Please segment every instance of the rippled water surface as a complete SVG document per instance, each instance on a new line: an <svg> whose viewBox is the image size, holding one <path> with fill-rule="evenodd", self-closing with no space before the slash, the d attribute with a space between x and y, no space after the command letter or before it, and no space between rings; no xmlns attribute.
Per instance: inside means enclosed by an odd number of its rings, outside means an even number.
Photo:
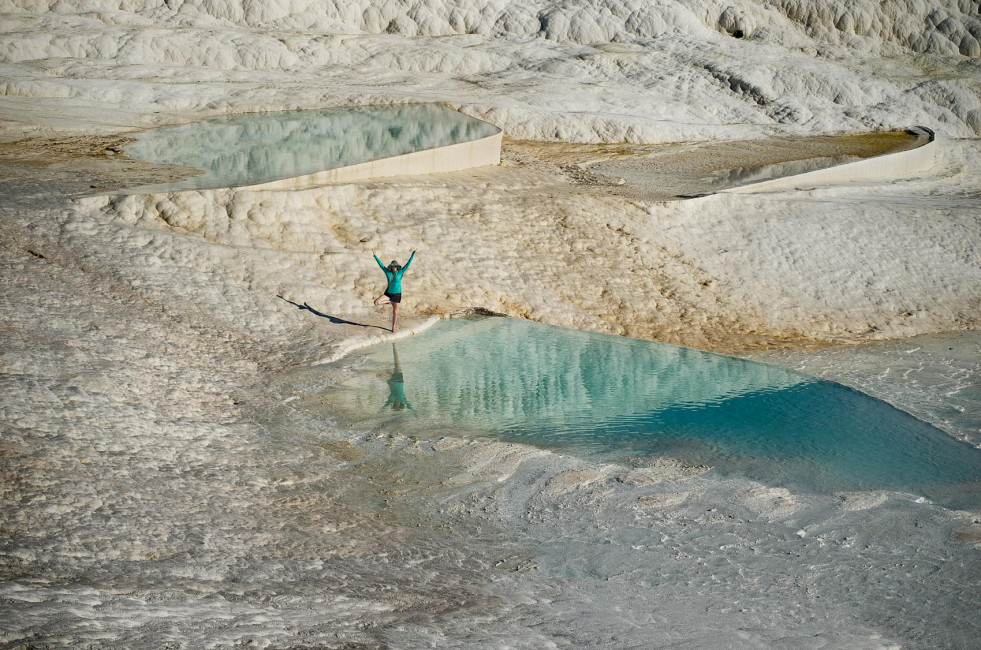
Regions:
<svg viewBox="0 0 981 650"><path fill-rule="evenodd" d="M201 170L204 174L156 189L207 189L253 185L483 138L498 133L497 127L438 104L408 104L404 105L243 114L217 117L190 124L152 130L137 134L138 141L126 147L126 152L133 157L152 163L182 165Z"/></svg>
<svg viewBox="0 0 981 650"><path fill-rule="evenodd" d="M317 391L313 368L301 382L301 403L340 415L349 425L399 428L403 433L431 433L440 430L493 436L569 452L602 456L669 454L689 462L713 465L718 471L742 473L770 483L818 490L893 489L921 494L949 504L981 503L981 451L886 403L840 385L781 368L680 347L556 328L514 319L486 318L444 321L420 335L392 343L375 345L344 364L353 365L353 374L329 391Z"/></svg>

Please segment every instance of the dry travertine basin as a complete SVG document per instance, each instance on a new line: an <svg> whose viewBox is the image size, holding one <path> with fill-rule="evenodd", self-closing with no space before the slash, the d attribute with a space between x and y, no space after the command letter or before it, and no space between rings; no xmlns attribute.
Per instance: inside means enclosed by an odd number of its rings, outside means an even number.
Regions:
<svg viewBox="0 0 981 650"><path fill-rule="evenodd" d="M553 170L560 173L574 183L586 186L604 186L608 193L639 201L660 201L681 198L715 189L707 178L721 170L756 167L806 159L845 156L865 158L907 150L917 144L917 139L906 131L883 132L826 136L780 137L746 141L703 142L657 145L557 143L513 140L508 142L504 157L509 163Z"/></svg>

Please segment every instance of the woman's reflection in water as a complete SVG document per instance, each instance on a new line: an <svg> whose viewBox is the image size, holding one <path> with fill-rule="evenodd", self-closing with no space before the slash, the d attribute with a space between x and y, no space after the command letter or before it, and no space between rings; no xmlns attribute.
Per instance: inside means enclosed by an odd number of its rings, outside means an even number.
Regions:
<svg viewBox="0 0 981 650"><path fill-rule="evenodd" d="M390 394L386 403L381 409L384 410L389 408L396 411L413 410L406 398L404 392L404 376L400 364L396 345L393 341L392 348L393 348L394 366L393 372L387 382L389 387Z"/></svg>

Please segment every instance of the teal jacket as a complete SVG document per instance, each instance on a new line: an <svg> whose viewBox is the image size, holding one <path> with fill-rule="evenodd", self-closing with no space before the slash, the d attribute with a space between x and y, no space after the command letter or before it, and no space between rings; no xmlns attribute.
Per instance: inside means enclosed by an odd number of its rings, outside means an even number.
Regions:
<svg viewBox="0 0 981 650"><path fill-rule="evenodd" d="M403 267L396 272L394 272L387 268L375 254L374 257L376 261L385 274L388 281L388 285L385 293L398 294L402 293L401 282L402 276L408 269L415 255L415 250Z"/></svg>

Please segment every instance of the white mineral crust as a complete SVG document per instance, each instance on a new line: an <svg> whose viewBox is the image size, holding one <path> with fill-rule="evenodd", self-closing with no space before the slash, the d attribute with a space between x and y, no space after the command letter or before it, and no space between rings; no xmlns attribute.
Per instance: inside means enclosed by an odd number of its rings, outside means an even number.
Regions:
<svg viewBox="0 0 981 650"><path fill-rule="evenodd" d="M0 140L21 158L0 168L0 644L15 647L336 647L782 647L805 648L971 647L981 635L980 513L946 509L908 493L806 494L654 458L614 464L434 430L427 439L350 429L296 407L281 373L292 366L339 359L359 345L384 340L387 313L370 306L384 287L369 250L399 258L420 251L406 280L405 335L424 329L432 316L477 307L558 325L738 352L757 347L867 341L976 330L981 322L981 24L976 2L671 0L495 1L174 0L42 2L0 0ZM92 156L46 164L53 150L151 127L240 112L427 101L445 102L505 130L505 162L501 167L290 192L223 190L124 196L104 189L89 197ZM926 125L942 138L935 168L916 177L756 194L721 194L685 201L648 201L573 182L556 166L529 164L508 147L517 140L654 144L905 128ZM976 421L956 415L977 405L977 346L927 344L857 353L773 353L772 360L848 382L916 413L970 444L981 444ZM324 390L354 368L341 362L306 392ZM116 161L118 178L154 173L136 162ZM897 363L913 381L886 376Z"/></svg>

